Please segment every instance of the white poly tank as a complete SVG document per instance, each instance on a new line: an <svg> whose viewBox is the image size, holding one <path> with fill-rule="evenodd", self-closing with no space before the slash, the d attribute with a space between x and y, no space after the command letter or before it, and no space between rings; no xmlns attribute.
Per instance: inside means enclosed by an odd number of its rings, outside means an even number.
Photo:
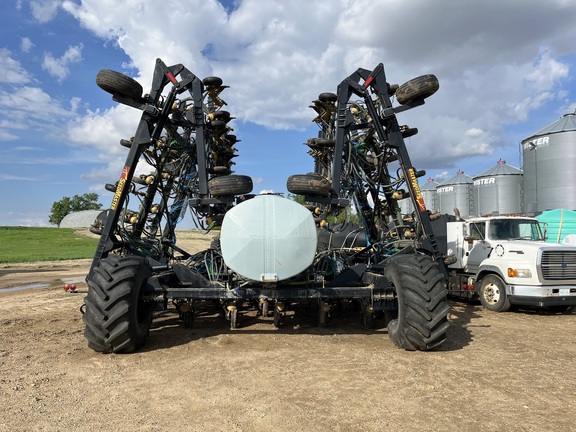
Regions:
<svg viewBox="0 0 576 432"><path fill-rule="evenodd" d="M311 212L299 203L276 195L260 195L236 205L226 213L222 224L220 238L222 254L226 265L236 273L246 278L261 282L276 282L290 278L306 270L313 262L315 256L317 244L316 226Z"/></svg>

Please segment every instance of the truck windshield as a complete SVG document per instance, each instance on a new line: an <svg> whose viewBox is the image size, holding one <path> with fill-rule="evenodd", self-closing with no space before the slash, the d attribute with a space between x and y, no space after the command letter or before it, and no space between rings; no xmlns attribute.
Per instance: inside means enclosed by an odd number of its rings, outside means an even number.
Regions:
<svg viewBox="0 0 576 432"><path fill-rule="evenodd" d="M542 241L544 240L538 221L526 219L496 219L491 221L490 222L490 238L497 240L508 240L517 239L536 240Z"/></svg>

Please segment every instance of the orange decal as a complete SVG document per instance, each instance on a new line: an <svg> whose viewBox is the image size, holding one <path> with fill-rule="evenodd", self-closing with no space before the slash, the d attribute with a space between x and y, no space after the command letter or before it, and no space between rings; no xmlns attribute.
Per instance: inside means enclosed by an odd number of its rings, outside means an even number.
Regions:
<svg viewBox="0 0 576 432"><path fill-rule="evenodd" d="M112 210L116 210L119 200L125 184L129 169L129 166L125 166L122 172L121 176L119 180L115 194L112 201L111 208Z"/></svg>
<svg viewBox="0 0 576 432"><path fill-rule="evenodd" d="M415 174L414 168L409 168L408 171L412 188L415 194L415 198L418 204L419 209L420 213L426 211L426 209L422 194L417 181Z"/></svg>

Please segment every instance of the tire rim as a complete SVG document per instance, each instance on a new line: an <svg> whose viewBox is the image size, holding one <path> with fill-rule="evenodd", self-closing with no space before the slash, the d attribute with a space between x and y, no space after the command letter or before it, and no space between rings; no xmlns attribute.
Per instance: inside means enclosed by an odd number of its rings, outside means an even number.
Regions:
<svg viewBox="0 0 576 432"><path fill-rule="evenodd" d="M497 304L500 299L500 295L501 295L499 286L495 283L491 283L486 286L485 285L484 294L484 298L488 304Z"/></svg>

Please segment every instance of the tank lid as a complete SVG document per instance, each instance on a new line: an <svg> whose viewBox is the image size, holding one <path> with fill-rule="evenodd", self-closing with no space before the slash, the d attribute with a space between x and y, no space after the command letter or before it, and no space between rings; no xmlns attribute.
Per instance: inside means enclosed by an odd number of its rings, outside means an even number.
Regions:
<svg viewBox="0 0 576 432"><path fill-rule="evenodd" d="M522 141L523 142L527 141L535 137L543 135L547 135L557 133L569 131L576 131L576 109L575 112L565 114L562 118L540 130L534 134L527 138Z"/></svg>
<svg viewBox="0 0 576 432"><path fill-rule="evenodd" d="M449 179L442 183L442 185L448 185L465 184L469 184L473 183L473 181L471 177L463 173L465 172L461 170L459 170L455 176Z"/></svg>
<svg viewBox="0 0 576 432"><path fill-rule="evenodd" d="M434 179L430 177L427 182L423 185L422 184L421 189L422 191L431 190L435 191L439 183L434 180Z"/></svg>
<svg viewBox="0 0 576 432"><path fill-rule="evenodd" d="M504 160L500 159L495 166L473 177L475 179L488 176L493 177L491 176L508 175L518 175L522 173L520 169L507 164Z"/></svg>

